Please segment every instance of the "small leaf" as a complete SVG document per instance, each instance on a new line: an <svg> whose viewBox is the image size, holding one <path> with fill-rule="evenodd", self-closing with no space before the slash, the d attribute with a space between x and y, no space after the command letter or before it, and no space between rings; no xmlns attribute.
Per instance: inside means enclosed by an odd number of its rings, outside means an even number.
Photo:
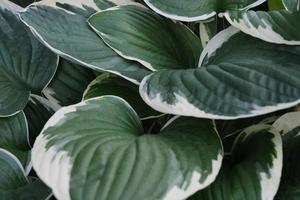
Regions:
<svg viewBox="0 0 300 200"><path fill-rule="evenodd" d="M55 196L59 199L68 200L72 199L83 200L92 200L96 198L101 200L122 199L138 200L145 199L166 199L175 200L184 199L213 182L221 165L223 152L220 140L214 128L212 121L193 118L173 118L159 134L145 134L138 116L130 106L123 100L114 96L104 96L87 100L75 105L60 109L46 124L42 133L37 139L33 148L33 166L40 178L51 187Z"/></svg>
<svg viewBox="0 0 300 200"><path fill-rule="evenodd" d="M91 16L88 21L90 25L108 45L120 55L127 59L139 62L149 69L154 70L173 68L188 68L196 66L202 49L201 43L195 34L184 25L178 22L176 23L170 20L162 18L144 7L135 5L127 5L105 10Z"/></svg>
<svg viewBox="0 0 300 200"><path fill-rule="evenodd" d="M122 98L128 102L136 111L140 117L140 118L145 119L153 118L158 117L163 114L155 111L144 102L141 98L139 94L139 90L138 86L123 79L119 77L114 76L110 74L104 73L96 78L95 80L91 82L84 93L83 98L85 100L96 97L100 97L106 95L114 95Z"/></svg>

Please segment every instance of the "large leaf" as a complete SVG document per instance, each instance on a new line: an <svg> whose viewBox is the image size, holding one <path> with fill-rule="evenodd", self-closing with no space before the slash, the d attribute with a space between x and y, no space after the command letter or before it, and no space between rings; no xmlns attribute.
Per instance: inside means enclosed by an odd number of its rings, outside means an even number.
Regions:
<svg viewBox="0 0 300 200"><path fill-rule="evenodd" d="M28 103L24 109L24 113L25 113L28 124L29 134L29 141L31 145L33 144L36 138L40 133L43 127L48 120L55 112L57 108L48 100L40 96L34 95L33 94L30 98Z"/></svg>
<svg viewBox="0 0 300 200"><path fill-rule="evenodd" d="M5 118L0 118L0 148L8 151L15 155L20 161L22 165L26 170L27 171L31 168L27 166L29 166L30 160L30 152L29 135L27 123L26 118L23 112L19 112L19 113L13 116Z"/></svg>
<svg viewBox="0 0 300 200"><path fill-rule="evenodd" d="M239 135L234 144L232 154L227 158L225 157L221 170L215 182L205 189L193 196L192 200L242 200L272 200L277 192L280 181L282 166L282 143L280 135L277 130L268 125L257 125L247 128L244 132Z"/></svg>
<svg viewBox="0 0 300 200"><path fill-rule="evenodd" d="M105 74L100 75L93 81L89 85L84 93L83 98L84 100L92 98L97 97L108 95L114 95L122 98L128 102L135 110L139 116L143 119L147 119L157 117L163 114L155 111L144 102L141 98L139 94L139 90L138 86L123 79L112 75L107 73L103 73Z"/></svg>
<svg viewBox="0 0 300 200"><path fill-rule="evenodd" d="M177 20L184 21L194 21L205 20L210 18L214 16L219 12L223 12L229 9L247 9L258 5L266 1L264 0L241 0L237 1L227 0L144 0L146 4L156 12L166 17Z"/></svg>
<svg viewBox="0 0 300 200"><path fill-rule="evenodd" d="M0 101L0 116L8 116L16 113L24 108L28 100L31 93L40 94L45 86L47 85L53 76L56 70L58 58L35 39L32 34L18 18L17 13L21 8L10 2L3 0L0 6L0 66L0 94L1 92Z"/></svg>
<svg viewBox="0 0 300 200"><path fill-rule="evenodd" d="M245 33L269 42L281 44L296 45L300 45L300 34L299 32L300 26L299 22L300 18L300 12L291 12L284 10L277 11L272 11L268 12L260 11L230 11L225 14L226 19L234 26L238 28Z"/></svg>
<svg viewBox="0 0 300 200"><path fill-rule="evenodd" d="M85 89L88 85L95 77L95 76L92 70L83 67L63 59L61 59L57 72L52 80L48 86L43 92L46 97L59 108L62 106L66 106L74 104L80 102L82 98L83 93Z"/></svg>
<svg viewBox="0 0 300 200"><path fill-rule="evenodd" d="M31 179L31 180L27 178L21 164L20 163L17 158L6 150L0 149L0 199L7 200L23 200L21 199L28 200L41 200L45 199L51 194L51 190L44 185L41 181L35 179Z"/></svg>
<svg viewBox="0 0 300 200"><path fill-rule="evenodd" d="M88 16L100 9L95 4L92 0L80 1L72 1L72 4L61 4L66 2L64 1L43 1L29 6L25 11L21 13L21 18L31 29L40 40L53 51L62 57L80 64L87 67L97 70L110 72L121 76L137 84L143 77L149 73L147 69L135 62L128 61L119 56L112 50L91 30L86 21Z"/></svg>
<svg viewBox="0 0 300 200"><path fill-rule="evenodd" d="M275 198L277 200L296 200L300 198L300 193L299 189L300 185L300 174L299 167L300 169L300 164L298 156L300 152L300 122L300 112L292 112L294 113L289 113L283 116L276 121L273 126L279 131L281 132L283 140L283 153L284 157L283 162L283 168L282 177L280 185L279 190Z"/></svg>
<svg viewBox="0 0 300 200"><path fill-rule="evenodd" d="M221 164L222 156L222 147L218 136L211 121L193 118L181 118L173 120L158 134L144 134L141 122L132 108L123 100L114 96L106 96L90 99L76 105L63 108L56 113L46 124L42 133L37 139L33 148L33 166L39 176L46 184L50 186L58 199L69 200L92 200L96 199L107 200L128 199L132 200L151 199L168 199L173 200L182 199L207 186L215 179Z"/></svg>
<svg viewBox="0 0 300 200"><path fill-rule="evenodd" d="M90 25L99 35L102 39L120 55L130 60L138 61L146 67L152 70L156 70L172 68L177 69L195 67L197 64L202 48L201 42L193 32L184 25L178 22L176 23L170 20L161 17L144 7L135 5L127 5L102 11L91 16L88 21Z"/></svg>
<svg viewBox="0 0 300 200"><path fill-rule="evenodd" d="M242 118L261 115L297 105L300 101L300 65L300 49L296 46L290 46L271 44L239 32L234 27L230 27L214 37L206 47L203 52L200 62L201 67L195 69L183 70L167 70L155 72L150 76L146 77L140 85L140 93L145 102L155 109L165 113L206 118L223 119L231 119Z"/></svg>

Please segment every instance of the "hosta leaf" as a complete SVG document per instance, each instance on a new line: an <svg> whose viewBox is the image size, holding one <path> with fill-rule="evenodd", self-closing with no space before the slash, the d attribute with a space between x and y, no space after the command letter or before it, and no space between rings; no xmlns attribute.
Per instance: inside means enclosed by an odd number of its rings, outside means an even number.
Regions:
<svg viewBox="0 0 300 200"><path fill-rule="evenodd" d="M202 49L201 43L195 34L184 25L180 23L176 23L172 21L161 17L144 7L135 5L127 5L102 11L91 16L88 21L90 25L108 45L114 49L119 54L125 58L139 62L149 69L154 70L173 68L187 68L196 66Z"/></svg>
<svg viewBox="0 0 300 200"><path fill-rule="evenodd" d="M30 154L29 135L27 123L26 118L23 112L19 112L19 113L13 116L5 118L0 118L0 148L8 151L15 155L20 161L23 167L26 168L29 166L30 160ZM28 167L28 170L26 169L27 172L29 169Z"/></svg>
<svg viewBox="0 0 300 200"><path fill-rule="evenodd" d="M112 75L107 73L103 73L105 74L100 75L93 81L89 85L84 93L83 99L85 100L91 98L98 97L106 95L114 95L122 98L128 102L136 111L141 118L146 119L160 116L162 114L154 110L145 103L141 98L139 94L139 90L138 86L123 79Z"/></svg>
<svg viewBox="0 0 300 200"><path fill-rule="evenodd" d="M284 5L287 10L292 11L299 11L300 9L300 1L298 0L282 0Z"/></svg>
<svg viewBox="0 0 300 200"><path fill-rule="evenodd" d="M300 153L299 142L300 144L300 112L292 112L294 113L289 113L283 116L276 121L273 126L279 131L281 132L283 140L283 153L284 157L283 162L283 168L282 177L280 185L279 190L275 198L277 200L296 200L300 198L300 193L299 189L300 185L300 176L299 169L300 163L297 155Z"/></svg>
<svg viewBox="0 0 300 200"><path fill-rule="evenodd" d="M46 184L50 186L58 199L69 200L92 200L96 199L107 200L128 199L132 200L151 199L168 199L173 200L185 198L210 184L215 178L221 165L222 155L222 147L217 134L211 121L193 118L180 118L171 123L158 134L144 134L139 118L132 108L123 100L114 96L105 96L88 100L75 105L63 108L56 113L46 124L42 133L37 139L33 148L33 166L39 176Z"/></svg>
<svg viewBox="0 0 300 200"><path fill-rule="evenodd" d="M22 19L42 42L57 54L64 58L75 62L87 67L97 70L111 72L121 76L137 84L143 77L149 73L147 69L135 62L128 61L120 57L112 50L91 30L86 21L88 16L100 9L96 6L94 2L88 0L86 1L72 1L72 4L61 4L60 2L64 3L64 1L43 1L30 6L23 12L20 14Z"/></svg>
<svg viewBox="0 0 300 200"><path fill-rule="evenodd" d="M51 190L44 185L41 181L34 179L27 179L27 178L21 164L16 157L7 151L0 148L0 199L7 200L22 200L20 199L40 200L45 199L51 194Z"/></svg>
<svg viewBox="0 0 300 200"><path fill-rule="evenodd" d="M58 107L71 105L80 102L82 98L83 93L85 89L88 85L95 77L94 73L91 70L63 59L61 59L58 69L54 77L48 86L42 93L53 103Z"/></svg>
<svg viewBox="0 0 300 200"><path fill-rule="evenodd" d="M33 144L36 138L40 133L43 127L50 117L55 113L56 109L56 107L48 100L40 96L34 95L32 95L29 100L29 101L24 110L28 123L29 135L29 140L30 144Z"/></svg>
<svg viewBox="0 0 300 200"><path fill-rule="evenodd" d="M184 21L194 21L205 20L215 16L217 12L223 12L229 9L247 9L256 6L266 1L264 0L241 0L237 1L227 0L144 0L146 4L156 12L166 17L177 20Z"/></svg>
<svg viewBox="0 0 300 200"><path fill-rule="evenodd" d="M16 5L5 0L0 5L0 65L0 94L1 92L0 101L0 116L8 116L16 113L24 108L29 98L30 93L40 94L44 87L49 83L55 72L58 58L35 39L32 34L20 20L17 15L17 11L21 8Z"/></svg>
<svg viewBox="0 0 300 200"><path fill-rule="evenodd" d="M244 132L239 135L234 144L232 155L228 158L224 160L222 167L216 181L207 188L199 192L190 199L196 200L229 200L272 200L277 192L280 181L282 166L282 143L280 135L277 130L268 125L258 125L247 128Z"/></svg>
<svg viewBox="0 0 300 200"><path fill-rule="evenodd" d="M238 28L245 33L269 42L281 44L296 45L300 45L300 34L299 32L300 26L299 22L300 18L300 12L290 12L285 10L275 11L276 10L268 12L260 11L230 11L225 14L226 19L234 26Z"/></svg>
<svg viewBox="0 0 300 200"><path fill-rule="evenodd" d="M165 113L206 118L223 119L231 119L242 118L261 115L297 105L300 101L300 72L299 68L300 58L300 48L296 46L291 46L279 45L268 43L239 32L233 26L217 34L205 48L201 57L200 63L201 67L195 69L183 70L167 70L155 72L144 79L140 86L140 93L145 102L155 109Z"/></svg>

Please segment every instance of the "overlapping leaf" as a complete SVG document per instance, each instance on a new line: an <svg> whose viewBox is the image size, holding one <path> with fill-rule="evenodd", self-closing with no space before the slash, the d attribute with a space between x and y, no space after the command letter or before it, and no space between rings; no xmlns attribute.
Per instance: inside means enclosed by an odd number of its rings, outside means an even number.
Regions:
<svg viewBox="0 0 300 200"><path fill-rule="evenodd" d="M201 191L192 197L191 200L229 200L272 200L277 192L281 177L282 163L282 143L280 135L278 131L269 125L257 125L248 128L236 138L231 155L227 158L225 157L221 170L215 182L205 189Z"/></svg>
<svg viewBox="0 0 300 200"><path fill-rule="evenodd" d="M0 199L11 200L27 199L34 200L38 200L45 199L51 194L51 190L47 187L39 180L35 179L27 178L21 164L16 157L7 151L0 148Z"/></svg>
<svg viewBox="0 0 300 200"><path fill-rule="evenodd" d="M143 77L150 73L147 69L135 62L128 61L119 56L112 50L91 30L86 21L88 17L93 13L100 10L97 6L103 6L104 10L108 6L107 4L103 5L98 2L97 5L91 0L72 1L72 4L64 3L66 2L62 0L60 1L42 1L28 7L21 15L22 20L26 23L42 42L57 54L66 59L79 63L84 66L97 70L111 72L121 76L135 83L140 82Z"/></svg>
<svg viewBox="0 0 300 200"><path fill-rule="evenodd" d="M30 31L18 18L17 13L20 9L18 6L5 0L2 1L0 7L0 67L0 94L1 92L0 101L0 116L8 116L16 113L24 108L29 98L30 93L40 94L45 86L47 85L55 73L58 59L56 55L46 48L36 40Z"/></svg>
<svg viewBox="0 0 300 200"><path fill-rule="evenodd" d="M205 20L210 18L214 16L219 12L223 12L229 9L247 9L258 5L264 2L266 0L241 0L237 1L227 0L144 0L146 4L156 12L166 17L177 20L184 21L194 21Z"/></svg>
<svg viewBox="0 0 300 200"><path fill-rule="evenodd" d="M120 55L130 60L138 61L146 67L152 70L189 68L196 66L202 49L201 43L198 37L184 25L178 22L177 23L161 17L144 7L133 5L126 6L116 7L97 13L88 19L90 25L99 35L102 39Z"/></svg>
<svg viewBox="0 0 300 200"><path fill-rule="evenodd" d="M43 131L36 141L33 150L33 166L40 178L51 187L57 199L71 200L69 199L86 200L103 199L101 200L122 199L138 200L145 199L168 199L173 200L186 198L195 192L209 185L215 178L221 165L222 155L222 147L217 134L211 121L193 118L181 118L173 119L159 134L144 134L139 118L132 108L123 100L114 96L106 96L87 100L75 105L63 108L56 113L46 124Z"/></svg>

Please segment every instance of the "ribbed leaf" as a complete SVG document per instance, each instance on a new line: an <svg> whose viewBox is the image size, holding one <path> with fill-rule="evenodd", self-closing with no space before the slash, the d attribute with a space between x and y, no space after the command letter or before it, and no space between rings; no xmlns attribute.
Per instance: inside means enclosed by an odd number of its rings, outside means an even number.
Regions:
<svg viewBox="0 0 300 200"><path fill-rule="evenodd" d="M50 117L55 113L56 109L56 107L48 100L40 96L34 95L32 95L29 100L29 101L24 110L27 119L29 132L29 141L32 146L36 138L40 133L43 127Z"/></svg>
<svg viewBox="0 0 300 200"><path fill-rule="evenodd" d="M216 13L223 12L229 9L247 9L258 5L266 1L264 0L241 0L237 1L227 0L144 0L146 4L156 12L166 17L177 20L184 21L194 21L205 20L210 18L216 15Z"/></svg>
<svg viewBox="0 0 300 200"><path fill-rule="evenodd" d="M233 25L245 33L269 42L281 44L296 45L300 45L300 34L299 32L300 28L300 24L298 23L300 19L300 12L291 12L283 10L273 11L268 12L260 11L230 11L225 14L226 19Z"/></svg>
<svg viewBox="0 0 300 200"><path fill-rule="evenodd" d="M273 126L279 131L281 132L283 140L283 153L284 157L283 162L283 168L282 177L280 185L279 190L275 198L277 200L296 200L300 198L300 193L299 189L300 185L300 172L299 170L300 164L298 156L300 152L299 143L300 145L300 112L296 112L292 113L289 113L283 116L276 121Z"/></svg>
<svg viewBox="0 0 300 200"><path fill-rule="evenodd" d="M83 93L85 89L88 85L95 77L95 76L92 70L83 67L63 59L61 59L59 64L58 69L54 77L48 86L43 92L43 93L51 102L55 104L58 109L62 106L66 106L74 104L80 102L82 98Z"/></svg>
<svg viewBox="0 0 300 200"><path fill-rule="evenodd" d="M215 179L221 164L222 156L222 147L218 136L211 121L193 118L182 118L172 119L164 129L158 134L144 134L139 118L132 108L123 100L114 96L105 96L84 101L76 105L63 108L56 113L46 124L42 133L36 141L33 150L33 167L44 182L50 186L58 199L69 200L92 200L96 199L107 200L118 200L167 199L171 200L182 199L207 186Z"/></svg>
<svg viewBox="0 0 300 200"><path fill-rule="evenodd" d="M96 97L107 95L114 95L122 98L128 102L136 111L139 116L143 119L147 119L157 117L163 114L155 111L144 102L141 98L139 94L139 90L138 86L123 79L112 75L107 73L103 73L105 74L100 75L93 81L89 85L84 93L83 98L85 100Z"/></svg>
<svg viewBox="0 0 300 200"><path fill-rule="evenodd" d="M280 135L277 130L268 125L258 125L247 128L244 132L239 135L234 144L232 154L228 158L224 160L221 170L215 182L205 189L199 192L190 199L197 200L244 200L272 200L276 194L280 181L282 166L282 143Z"/></svg>
<svg viewBox="0 0 300 200"><path fill-rule="evenodd" d="M167 70L155 72L144 79L140 86L140 93L145 102L155 109L161 112L180 115L189 116L219 119L229 119L242 118L260 115L283 109L297 105L300 101L300 72L299 68L300 58L300 49L296 46L292 46L278 45L265 42L242 33L238 33L234 26L221 32L215 37L210 42L203 51L200 62L201 67L195 69L183 70Z"/></svg>
<svg viewBox="0 0 300 200"><path fill-rule="evenodd" d="M175 69L195 67L197 64L202 48L201 42L197 36L183 24L162 18L146 8L135 5L129 5L125 6L115 7L114 8L103 11L91 16L88 21L90 25L99 35L102 39L120 55L130 60L138 61L146 67L152 70L168 69L171 68Z"/></svg>
<svg viewBox="0 0 300 200"><path fill-rule="evenodd" d="M35 39L30 31L18 18L17 13L21 8L14 4L5 0L3 0L0 5L0 56L0 94L1 92L0 101L0 116L8 116L18 112L24 108L29 98L30 93L40 94L45 86L47 85L53 76L56 70L58 58Z"/></svg>
<svg viewBox="0 0 300 200"><path fill-rule="evenodd" d="M26 118L23 112L19 112L19 113L13 116L5 118L0 118L0 148L8 151L16 156L20 161L23 167L26 168L26 172L28 166L30 162L30 152L29 135L27 123Z"/></svg>
<svg viewBox="0 0 300 200"><path fill-rule="evenodd" d="M287 10L295 12L293 11L299 11L300 9L300 1L298 0L282 0L284 5Z"/></svg>
<svg viewBox="0 0 300 200"><path fill-rule="evenodd" d="M51 194L51 190L44 185L41 181L34 179L28 180L22 167L22 166L16 157L7 151L0 148L0 199L7 200L23 200L21 199L28 200L42 200L47 198Z"/></svg>
<svg viewBox="0 0 300 200"><path fill-rule="evenodd" d="M76 1L71 4L61 4L66 1L43 1L30 6L23 12L20 14L22 19L31 29L42 42L57 54L64 58L75 62L87 67L97 70L111 72L121 76L135 83L138 83L145 76L149 73L147 69L135 62L128 61L120 57L103 42L90 28L87 23L87 17L99 10L100 10L92 0L86 0Z"/></svg>

